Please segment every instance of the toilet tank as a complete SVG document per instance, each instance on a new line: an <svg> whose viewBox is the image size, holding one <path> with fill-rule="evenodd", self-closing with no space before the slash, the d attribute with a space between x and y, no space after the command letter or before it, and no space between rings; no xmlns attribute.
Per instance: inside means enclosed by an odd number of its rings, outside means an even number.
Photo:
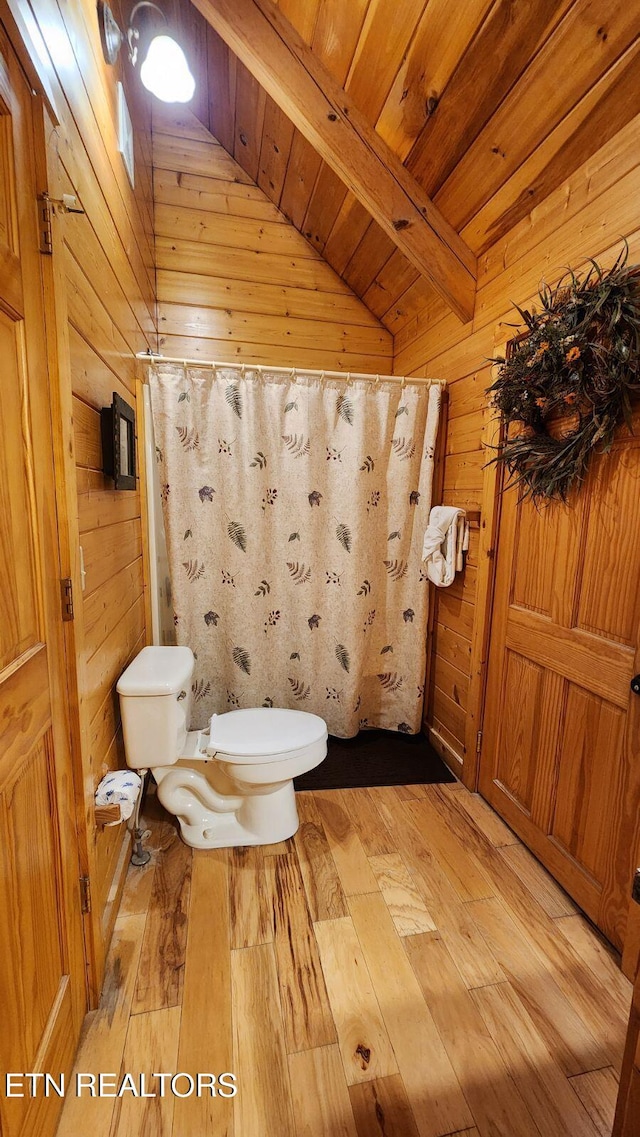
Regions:
<svg viewBox="0 0 640 1137"><path fill-rule="evenodd" d="M117 684L121 710L126 758L128 766L135 769L143 769L174 764L183 752L189 725L191 701L191 685L194 667L194 657L190 647L148 646L144 647L122 674Z"/></svg>

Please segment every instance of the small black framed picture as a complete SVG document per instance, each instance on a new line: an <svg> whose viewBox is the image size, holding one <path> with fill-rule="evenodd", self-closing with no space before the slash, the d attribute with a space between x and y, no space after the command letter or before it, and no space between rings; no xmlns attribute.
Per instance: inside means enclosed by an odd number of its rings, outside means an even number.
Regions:
<svg viewBox="0 0 640 1137"><path fill-rule="evenodd" d="M135 409L117 394L113 391L113 401L111 407L101 408L101 425L103 460L103 472L114 479L114 489L119 490L131 490L136 488L135 419Z"/></svg>

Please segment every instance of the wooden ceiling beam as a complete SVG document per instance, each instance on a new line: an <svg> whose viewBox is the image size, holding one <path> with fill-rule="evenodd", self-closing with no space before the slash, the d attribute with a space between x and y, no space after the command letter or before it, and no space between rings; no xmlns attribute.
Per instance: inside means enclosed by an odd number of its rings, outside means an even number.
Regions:
<svg viewBox="0 0 640 1137"><path fill-rule="evenodd" d="M463 322L471 319L474 310L476 279L476 259L473 253L343 90L270 0L194 0L195 6L257 80L421 274L425 276Z"/></svg>

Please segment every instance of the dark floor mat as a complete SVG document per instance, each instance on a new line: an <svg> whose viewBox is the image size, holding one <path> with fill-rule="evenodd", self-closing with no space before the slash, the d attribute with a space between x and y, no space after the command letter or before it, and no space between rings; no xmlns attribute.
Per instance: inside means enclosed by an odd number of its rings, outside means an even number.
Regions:
<svg viewBox="0 0 640 1137"><path fill-rule="evenodd" d="M424 734L410 735L384 730L367 730L350 739L329 737L327 757L320 765L294 781L296 790L333 789L373 786L455 782L455 779L431 746Z"/></svg>

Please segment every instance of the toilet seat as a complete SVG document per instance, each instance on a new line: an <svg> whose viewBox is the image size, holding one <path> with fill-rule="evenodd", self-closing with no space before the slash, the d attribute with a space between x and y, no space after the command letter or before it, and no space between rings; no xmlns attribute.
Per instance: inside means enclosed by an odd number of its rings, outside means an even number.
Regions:
<svg viewBox="0 0 640 1137"><path fill-rule="evenodd" d="M248 708L211 716L207 753L216 755L218 759L234 764L254 765L293 759L302 756L318 743L327 742L327 729L324 720L312 713L280 708Z"/></svg>

